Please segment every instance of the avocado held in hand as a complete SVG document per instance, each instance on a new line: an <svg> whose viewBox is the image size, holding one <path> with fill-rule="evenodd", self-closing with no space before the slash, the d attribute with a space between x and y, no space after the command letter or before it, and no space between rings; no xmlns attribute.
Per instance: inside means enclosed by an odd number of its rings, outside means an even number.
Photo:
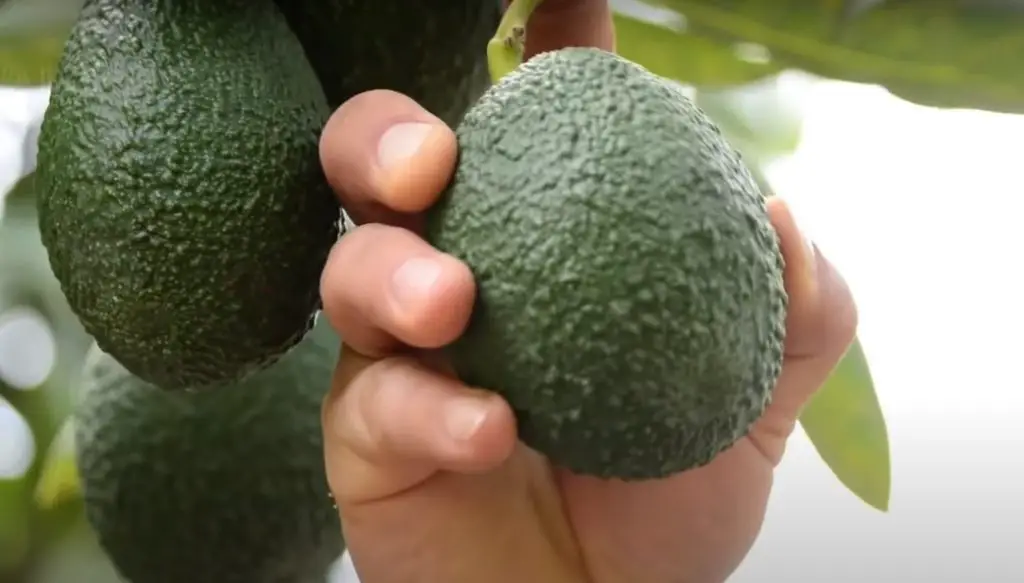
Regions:
<svg viewBox="0 0 1024 583"><path fill-rule="evenodd" d="M763 413L781 369L787 297L783 286L783 260L764 200L748 169L709 119L675 87L632 62L596 49L571 48L536 56L491 88L467 114L457 131L461 155L454 181L429 217L428 238L435 246L468 262L478 282L477 302L466 334L446 349L463 381L501 393L516 411L521 439L561 466L578 473L632 480L658 478L703 465L741 438Z"/></svg>
<svg viewBox="0 0 1024 583"><path fill-rule="evenodd" d="M319 274L337 235L340 210L321 170L318 154L318 136L330 112L318 80L294 34L272 0L88 0L70 36L41 129L38 163L40 229L53 269L72 308L100 347L136 375L165 389L198 389L242 378L271 363L303 337L319 304Z"/></svg>

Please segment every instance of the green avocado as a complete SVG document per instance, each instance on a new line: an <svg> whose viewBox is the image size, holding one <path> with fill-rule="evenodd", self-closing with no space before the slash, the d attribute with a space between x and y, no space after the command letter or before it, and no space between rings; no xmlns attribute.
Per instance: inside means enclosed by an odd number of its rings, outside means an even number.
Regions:
<svg viewBox="0 0 1024 583"><path fill-rule="evenodd" d="M446 349L457 372L467 383L499 392L516 411L521 439L558 465L576 473L627 480L655 479L702 465L745 435L767 405L781 367L787 297L783 285L783 258L762 197L749 170L712 122L675 87L632 62L596 49L572 48L538 55L501 80L472 107L457 130L461 158L452 183L429 215L427 237L436 247L466 261L475 275L479 295L466 333Z"/></svg>
<svg viewBox="0 0 1024 583"><path fill-rule="evenodd" d="M55 81L40 134L37 175L41 238L68 302L99 346L140 377L167 390L203 388L236 380L270 364L303 337L319 304L319 278L329 250L338 237L340 209L324 177L318 154L319 134L330 112L318 80L288 24L271 0L88 0L72 31Z"/></svg>
<svg viewBox="0 0 1024 583"><path fill-rule="evenodd" d="M213 391L183 392L161 390L131 374L113 358L94 345L84 370L74 418L76 453L87 518L116 569L132 583L322 583L331 564L344 550L339 519L329 495L323 462L320 404L329 390L332 372L340 349L340 340L323 318L300 343L272 365L240 382Z"/></svg>
<svg viewBox="0 0 1024 583"><path fill-rule="evenodd" d="M413 2L402 0L276 0L303 44L310 62L319 75L330 106L334 109L356 94L369 90L388 89L404 94L451 125L457 123L467 109L490 85L486 56L487 42L495 32L502 13L502 0L420 0Z"/></svg>

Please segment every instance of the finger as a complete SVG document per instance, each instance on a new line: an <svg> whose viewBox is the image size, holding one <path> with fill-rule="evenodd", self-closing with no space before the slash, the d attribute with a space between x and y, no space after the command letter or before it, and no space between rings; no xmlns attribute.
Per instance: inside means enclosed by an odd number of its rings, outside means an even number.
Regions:
<svg viewBox="0 0 1024 583"><path fill-rule="evenodd" d="M438 471L467 473L488 471L504 462L511 454L517 442L514 417L506 402L494 393L470 389L451 377L430 369L414 358L396 357L376 361L346 350L339 361L331 390L323 408L326 466L330 487L338 505L362 503L385 498L414 486Z"/></svg>
<svg viewBox="0 0 1024 583"><path fill-rule="evenodd" d="M448 182L455 167L457 148L454 132L439 119L402 94L385 90L375 90L356 95L336 110L326 125L320 140L320 156L328 180L341 199L343 205L356 223L384 222L418 229L420 218L413 214L424 210L433 204Z"/></svg>
<svg viewBox="0 0 1024 583"><path fill-rule="evenodd" d="M402 228L372 223L357 227L338 241L328 257L321 281L321 296L325 315L350 348L367 356L382 356L400 344L418 348L438 348L451 342L461 334L468 322L475 298L475 286L472 274L466 265L452 256L438 252L416 235Z"/></svg>
<svg viewBox="0 0 1024 583"><path fill-rule="evenodd" d="M526 38L526 59L539 53L567 47L594 47L610 51L615 49L615 36L609 0L545 0L538 7L529 20Z"/></svg>
<svg viewBox="0 0 1024 583"><path fill-rule="evenodd" d="M786 262L785 283L789 299L786 328L785 354L788 361L837 361L848 348L856 332L858 317L855 301L845 280L834 266L800 229L790 208L781 198L774 197L768 200L769 213L774 227L779 235L781 248ZM825 374L831 370L831 366L826 366Z"/></svg>
<svg viewBox="0 0 1024 583"><path fill-rule="evenodd" d="M800 230L790 208L781 199L773 197L768 202L770 217L779 237L786 264L784 277L789 300L786 329L784 366L773 395L773 402L756 429L771 457L778 458L785 439L791 433L804 406L827 379L854 339L858 323L856 304L847 283L835 267Z"/></svg>

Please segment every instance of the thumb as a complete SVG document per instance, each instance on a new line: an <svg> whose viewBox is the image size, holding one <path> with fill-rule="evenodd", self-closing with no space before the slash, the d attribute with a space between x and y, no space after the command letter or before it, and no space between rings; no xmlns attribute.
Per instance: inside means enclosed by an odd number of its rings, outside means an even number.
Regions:
<svg viewBox="0 0 1024 583"><path fill-rule="evenodd" d="M789 300L783 368L774 391L772 403L755 429L755 434L776 442L766 447L770 451L780 451L783 443L792 431L803 408L827 379L854 340L858 323L857 308L849 286L836 268L800 230L789 206L779 198L775 197L768 200L769 214L780 240L780 244L786 264L784 276Z"/></svg>

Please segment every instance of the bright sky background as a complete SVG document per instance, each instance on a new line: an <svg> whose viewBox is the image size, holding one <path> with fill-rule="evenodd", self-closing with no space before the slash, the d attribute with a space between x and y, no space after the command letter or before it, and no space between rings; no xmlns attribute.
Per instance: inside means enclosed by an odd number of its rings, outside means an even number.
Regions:
<svg viewBox="0 0 1024 583"><path fill-rule="evenodd" d="M1020 530L1024 522L1024 440L1019 429L1024 407L1024 382L1016 367L1022 348L1024 281L1018 274L1024 249L1022 163L1024 118L973 111L942 111L909 105L874 87L824 81L806 95L805 137L797 154L770 172L780 194L792 202L806 228L850 281L861 310L861 333L889 424L894 477L890 514L877 514L841 489L803 436L794 440L780 471L767 523L755 551L734 580L741 583L816 581L861 583L865 581L1024 582L1024 564L1019 559Z"/></svg>
<svg viewBox="0 0 1024 583"><path fill-rule="evenodd" d="M779 193L791 202L805 227L851 282L862 313L861 337L873 367L880 398L888 419L894 467L891 513L881 514L864 505L838 485L802 434L795 437L780 471L763 535L734 581L738 583L797 582L861 583L865 581L1010 583L1024 581L1024 564L1019 557L1024 521L1024 439L1019 428L1024 411L1024 380L1016 367L1024 345L1024 280L1018 277L1024 245L1024 118L971 111L941 111L909 105L874 87L820 81L801 94L806 110L805 138L797 154L772 168L769 174ZM8 167L20 159L20 137L0 134L0 188L13 180ZM41 105L16 97L1 100L0 117L27 121ZM0 473L10 461L17 427L0 408ZM0 361L7 349L0 329Z"/></svg>

